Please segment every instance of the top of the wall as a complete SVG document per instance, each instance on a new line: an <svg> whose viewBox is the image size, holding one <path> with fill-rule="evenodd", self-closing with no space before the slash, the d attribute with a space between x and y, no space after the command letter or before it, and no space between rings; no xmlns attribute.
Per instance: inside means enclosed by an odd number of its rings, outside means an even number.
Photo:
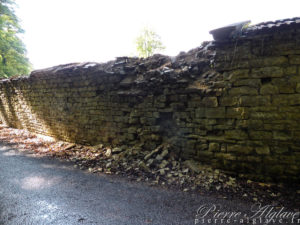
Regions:
<svg viewBox="0 0 300 225"><path fill-rule="evenodd" d="M201 46L187 52L183 52L174 57L157 54L147 58L125 57L117 57L115 60L104 63L87 62L85 63L75 63L60 65L44 69L32 71L30 76L18 77L0 80L0 86L10 83L15 86L22 85L25 83L42 82L49 82L74 81L88 78L97 82L100 80L104 85L103 89L116 90L126 89L126 91L118 94L131 95L135 94L143 95L147 94L149 90L156 90L161 91L160 84L172 84L185 85L194 80L196 76L202 76L206 71L211 70L210 63L214 55L214 50L206 49L210 42L206 42ZM82 86L87 85L86 83L82 82Z"/></svg>
<svg viewBox="0 0 300 225"><path fill-rule="evenodd" d="M245 21L233 24L223 27L210 31L210 34L214 35L213 36L215 41L220 42L233 40L243 38L247 38L259 35L263 35L267 34L267 35L280 31L284 31L288 29L291 29L300 28L300 17L294 17L296 18L291 18L273 21L270 21L248 26L249 23L250 25L250 21Z"/></svg>
<svg viewBox="0 0 300 225"><path fill-rule="evenodd" d="M255 25L247 27L243 33L246 35L250 35L268 32L272 32L280 30L283 30L287 28L300 27L300 17L297 17L293 18L285 19L273 21L264 22Z"/></svg>

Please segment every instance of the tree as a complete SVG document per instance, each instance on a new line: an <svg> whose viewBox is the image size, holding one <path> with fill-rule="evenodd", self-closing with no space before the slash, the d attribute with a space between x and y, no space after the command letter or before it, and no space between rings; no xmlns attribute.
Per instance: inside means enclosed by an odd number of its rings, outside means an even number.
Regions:
<svg viewBox="0 0 300 225"><path fill-rule="evenodd" d="M15 4L13 0L0 0L0 78L14 76L20 74L28 74L30 69L30 64L28 58L26 58L26 50L24 45L22 41L17 35L25 32L21 28L19 24L18 18L16 16L13 8Z"/></svg>
<svg viewBox="0 0 300 225"><path fill-rule="evenodd" d="M144 28L141 33L136 40L136 49L140 57L148 57L153 55L157 51L165 49L165 48L162 43L161 40L160 36L158 35L153 31L148 28Z"/></svg>

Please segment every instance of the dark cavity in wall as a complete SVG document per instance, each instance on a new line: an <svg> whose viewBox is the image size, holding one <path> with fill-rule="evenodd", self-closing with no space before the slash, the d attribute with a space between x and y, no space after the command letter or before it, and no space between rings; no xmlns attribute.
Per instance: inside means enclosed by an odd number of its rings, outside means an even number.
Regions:
<svg viewBox="0 0 300 225"><path fill-rule="evenodd" d="M273 78L261 78L261 83L264 84L271 83L272 79Z"/></svg>
<svg viewBox="0 0 300 225"><path fill-rule="evenodd" d="M160 126L160 133L163 137L170 138L176 135L177 128L174 120L173 119L173 112L160 112L160 119L159 117L156 121L156 124Z"/></svg>

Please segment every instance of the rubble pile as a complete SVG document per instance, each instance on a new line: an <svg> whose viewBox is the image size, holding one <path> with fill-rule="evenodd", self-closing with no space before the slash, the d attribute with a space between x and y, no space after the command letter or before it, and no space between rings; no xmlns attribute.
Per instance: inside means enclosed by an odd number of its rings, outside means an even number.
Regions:
<svg viewBox="0 0 300 225"><path fill-rule="evenodd" d="M57 158L63 161L70 161L74 167L90 173L113 175L112 179L122 177L134 181L142 182L148 185L173 189L179 189L186 192L193 193L214 195L219 198L223 198L232 200L236 199L255 202L265 204L281 205L297 211L300 209L300 187L296 185L288 185L273 183L266 183L253 181L249 179L243 179L219 170L192 160L185 160L179 157L172 152L171 145L167 142L150 151L141 151L141 146L130 147L126 146L117 147L105 146L101 144L94 146L88 146L54 140L53 138L34 134L22 129L13 129L0 125L0 141L11 149L16 148L27 153L32 157L41 157L48 156Z"/></svg>

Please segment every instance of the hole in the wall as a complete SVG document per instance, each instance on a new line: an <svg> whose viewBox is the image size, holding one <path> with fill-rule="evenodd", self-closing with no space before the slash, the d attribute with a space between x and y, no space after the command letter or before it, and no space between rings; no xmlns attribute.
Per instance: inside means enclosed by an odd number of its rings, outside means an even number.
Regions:
<svg viewBox="0 0 300 225"><path fill-rule="evenodd" d="M272 78L261 78L261 83L264 84L270 83L272 80Z"/></svg>
<svg viewBox="0 0 300 225"><path fill-rule="evenodd" d="M162 136L169 137L171 137L175 135L176 133L176 125L174 120L173 119L173 112L160 112L160 119L159 117L156 121L156 124L160 126L160 131L162 134Z"/></svg>
<svg viewBox="0 0 300 225"><path fill-rule="evenodd" d="M96 95L100 95L104 92L102 90L96 90Z"/></svg>

